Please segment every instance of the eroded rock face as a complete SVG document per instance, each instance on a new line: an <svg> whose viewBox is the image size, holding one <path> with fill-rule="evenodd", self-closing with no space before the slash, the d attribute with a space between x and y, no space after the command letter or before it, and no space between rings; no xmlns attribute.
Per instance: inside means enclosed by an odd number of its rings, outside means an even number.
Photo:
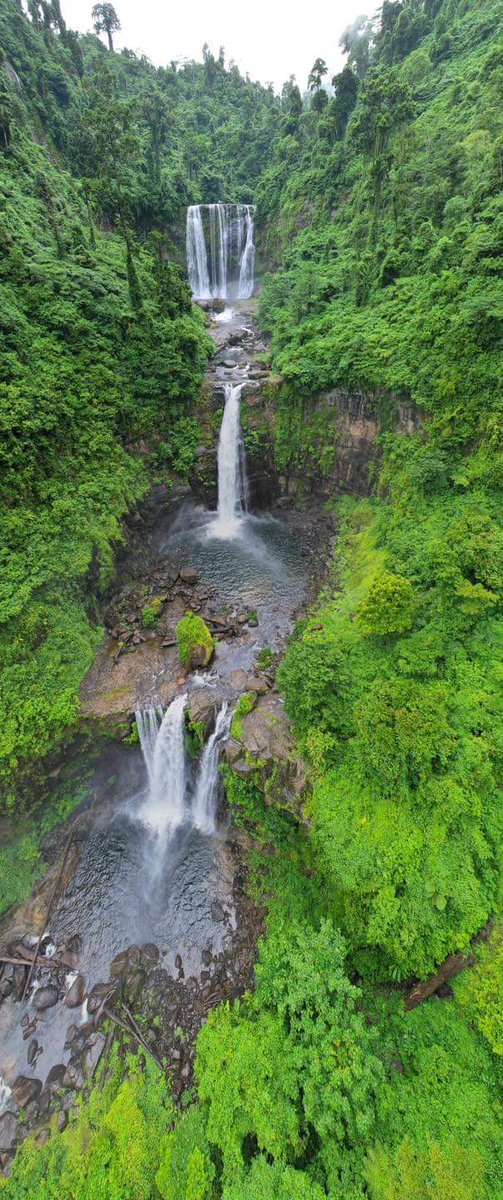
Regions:
<svg viewBox="0 0 503 1200"><path fill-rule="evenodd" d="M285 712L281 699L277 693L270 692L259 697L256 707L239 721L239 737L231 736L226 744L225 753L228 763L237 774L244 778L257 776L266 798L273 802L276 795L280 803L286 804L297 813L301 810L302 797L306 787L306 767L298 753L291 729L291 723Z"/></svg>

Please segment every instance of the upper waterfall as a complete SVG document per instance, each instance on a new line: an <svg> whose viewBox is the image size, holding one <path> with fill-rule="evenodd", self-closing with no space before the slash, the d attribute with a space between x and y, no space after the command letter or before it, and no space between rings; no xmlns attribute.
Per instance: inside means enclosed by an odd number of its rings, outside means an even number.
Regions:
<svg viewBox="0 0 503 1200"><path fill-rule="evenodd" d="M253 294L255 252L253 215L254 205L216 203L204 205L192 205L188 207L186 236L188 275L193 295L195 299L247 299Z"/></svg>

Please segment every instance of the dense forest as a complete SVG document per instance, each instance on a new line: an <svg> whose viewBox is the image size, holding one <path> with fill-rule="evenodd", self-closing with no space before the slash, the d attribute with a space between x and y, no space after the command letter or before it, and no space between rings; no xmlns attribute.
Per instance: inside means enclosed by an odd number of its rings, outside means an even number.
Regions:
<svg viewBox="0 0 503 1200"><path fill-rule="evenodd" d="M0 0L1 556L0 776L4 811L28 805L32 778L77 727L79 687L100 639L100 601L110 583L125 516L155 481L189 477L200 437L197 402L211 346L201 312L192 304L183 264L183 221L187 203L222 200L256 202L261 270L260 318L275 374L277 470L330 470L335 437L329 414L320 422L319 397L337 387L373 397L381 426L371 497L332 496L339 523L338 550L319 602L297 629L277 676L311 783L302 819L226 768L227 792L235 822L265 846L252 852L252 888L269 911L252 993L212 1011L198 1038L195 1086L175 1105L168 1080L149 1058L118 1056L62 1133L55 1128L44 1145L26 1140L1 1188L9 1198L160 1200L502 1200L501 1111L503 942L501 928L502 585L503 581L501 357L502 343L503 19L498 0L386 0L375 19L360 18L342 37L347 65L331 80L323 57L314 64L304 96L292 78L278 97L205 49L202 62L155 69L148 61L67 29L58 3ZM444 996L405 1012L403 984L426 978L449 954L468 951L479 931L475 969L463 972ZM408 437L395 431L401 402L415 414Z"/></svg>

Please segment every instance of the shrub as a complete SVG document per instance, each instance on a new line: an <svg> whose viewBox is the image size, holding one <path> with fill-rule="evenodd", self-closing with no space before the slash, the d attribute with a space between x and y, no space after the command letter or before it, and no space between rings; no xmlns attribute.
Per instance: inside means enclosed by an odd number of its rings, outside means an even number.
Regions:
<svg viewBox="0 0 503 1200"><path fill-rule="evenodd" d="M176 632L178 643L180 659L183 666L191 669L208 665L214 652L214 642L211 632L201 617L189 611L178 623Z"/></svg>

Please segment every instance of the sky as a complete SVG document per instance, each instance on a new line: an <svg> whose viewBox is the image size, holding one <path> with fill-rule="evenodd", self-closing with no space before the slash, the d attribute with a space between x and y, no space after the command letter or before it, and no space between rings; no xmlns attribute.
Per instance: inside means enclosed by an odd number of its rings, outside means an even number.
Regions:
<svg viewBox="0 0 503 1200"><path fill-rule="evenodd" d="M293 73L302 91L306 88L308 74L317 56L325 59L329 69L328 79L343 66L344 59L338 47L338 41L345 28L362 12L371 15L377 5L375 0L308 0L301 5L297 0L205 0L115 0L114 4L123 28L114 38L116 48L126 47L146 56L156 65L166 65L172 60L201 59L203 45L207 42L215 55L222 44L226 52L226 62L235 61L242 72L264 83L272 82L277 91ZM91 8L95 0L61 0L63 16L70 27L83 32L92 29Z"/></svg>

